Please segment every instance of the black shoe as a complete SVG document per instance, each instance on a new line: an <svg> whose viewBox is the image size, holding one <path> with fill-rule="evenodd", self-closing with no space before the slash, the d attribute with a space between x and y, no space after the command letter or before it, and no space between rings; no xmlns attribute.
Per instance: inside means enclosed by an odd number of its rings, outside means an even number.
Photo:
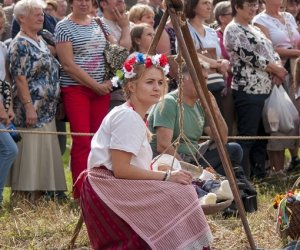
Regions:
<svg viewBox="0 0 300 250"><path fill-rule="evenodd" d="M238 217L238 210L235 208L229 207L225 209L224 208L222 215L223 218L226 219L232 217Z"/></svg>

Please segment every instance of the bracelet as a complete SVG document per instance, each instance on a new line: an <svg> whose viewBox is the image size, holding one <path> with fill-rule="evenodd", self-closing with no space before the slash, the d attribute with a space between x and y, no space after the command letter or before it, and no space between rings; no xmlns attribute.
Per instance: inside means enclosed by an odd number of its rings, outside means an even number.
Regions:
<svg viewBox="0 0 300 250"><path fill-rule="evenodd" d="M171 175L171 171L169 169L165 174L164 179L163 177L163 181L168 181L169 180Z"/></svg>
<svg viewBox="0 0 300 250"><path fill-rule="evenodd" d="M25 107L26 104L32 103L32 101L30 100L28 100L22 103Z"/></svg>

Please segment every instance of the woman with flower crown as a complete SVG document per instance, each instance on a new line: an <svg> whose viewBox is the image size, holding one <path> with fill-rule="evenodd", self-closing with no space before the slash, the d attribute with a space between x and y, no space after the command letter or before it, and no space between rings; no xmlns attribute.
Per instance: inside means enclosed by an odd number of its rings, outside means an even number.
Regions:
<svg viewBox="0 0 300 250"><path fill-rule="evenodd" d="M164 172L151 170L152 151L149 144L150 134L145 123L145 115L150 106L158 102L161 96L165 93L166 83L165 76L170 69L165 55L145 56L140 53L125 61L123 69L117 72L117 76L113 80L113 84L120 84L123 88L127 100L123 105L115 107L104 119L99 129L92 139L91 149L88 161L88 170L81 192L81 206L89 237L93 249L117 249L121 248L132 249L208 249L212 239L212 235L198 200L195 190L191 184L192 178L191 173L181 170Z"/></svg>

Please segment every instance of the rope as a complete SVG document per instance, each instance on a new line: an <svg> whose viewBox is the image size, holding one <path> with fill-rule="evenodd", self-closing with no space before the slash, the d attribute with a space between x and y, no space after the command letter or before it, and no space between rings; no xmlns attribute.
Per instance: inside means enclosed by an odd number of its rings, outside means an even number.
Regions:
<svg viewBox="0 0 300 250"><path fill-rule="evenodd" d="M93 133L73 132L61 132L51 131L45 132L41 131L29 130L14 130L0 129L0 133L8 132L8 133L12 132L16 132L22 134L41 134L56 135L77 136L92 136L95 134ZM300 136L228 136L228 140L288 140L286 139L293 140L300 140ZM199 138L202 140L212 139L211 137L207 136L203 136ZM172 143L173 146L177 141L177 140ZM182 139L185 141L183 137ZM184 137L186 138L185 134Z"/></svg>
<svg viewBox="0 0 300 250"><path fill-rule="evenodd" d="M63 135L80 136L93 136L94 134L95 133L90 133L72 132L56 132L48 131L48 132L32 130L14 130L0 129L0 133L7 132L14 132L22 134L38 134L55 135Z"/></svg>

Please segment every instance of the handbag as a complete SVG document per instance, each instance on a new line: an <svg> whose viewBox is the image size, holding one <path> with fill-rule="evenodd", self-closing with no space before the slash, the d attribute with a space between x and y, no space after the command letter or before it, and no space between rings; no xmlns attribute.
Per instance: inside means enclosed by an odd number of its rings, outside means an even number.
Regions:
<svg viewBox="0 0 300 250"><path fill-rule="evenodd" d="M222 74L218 73L216 69L212 68L210 68L208 69L208 73L207 86L209 91L214 92L220 91L224 89L225 87L225 82ZM217 59L216 52L216 48L199 48L197 52L207 57L215 60Z"/></svg>
<svg viewBox="0 0 300 250"><path fill-rule="evenodd" d="M209 68L208 71L207 87L209 91L214 92L218 92L224 89L225 87L225 81L222 74L218 73L216 69L212 68ZM217 60L216 48L212 47L208 48L203 48L202 43L197 33L196 32L196 36L200 46L200 48L196 51L200 54L204 55L205 57Z"/></svg>
<svg viewBox="0 0 300 250"><path fill-rule="evenodd" d="M103 26L103 24L100 18L95 18L95 20L101 29L106 39L106 45L104 50L105 68L105 72L104 79L106 80L110 80L114 75L115 77L115 72L123 67L123 62L127 59L129 55L129 51L125 48L117 44L115 44L111 43L108 39L108 35Z"/></svg>

